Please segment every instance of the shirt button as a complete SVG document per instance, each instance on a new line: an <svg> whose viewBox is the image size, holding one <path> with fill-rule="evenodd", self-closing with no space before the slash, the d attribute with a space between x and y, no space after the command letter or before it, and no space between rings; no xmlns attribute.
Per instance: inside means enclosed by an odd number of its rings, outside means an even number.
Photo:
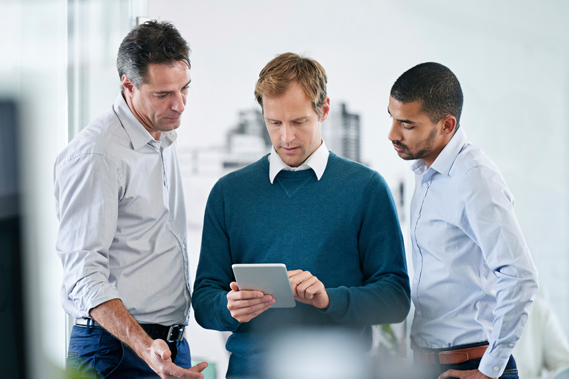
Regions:
<svg viewBox="0 0 569 379"><path fill-rule="evenodd" d="M499 371L499 367L495 367L493 368L495 372Z"/></svg>
<svg viewBox="0 0 569 379"><path fill-rule="evenodd" d="M418 280L416 279L412 282L415 284L419 283L418 282Z"/></svg>
<svg viewBox="0 0 569 379"><path fill-rule="evenodd" d="M425 183L424 182L423 187L427 188L425 187L428 187L428 183Z"/></svg>
<svg viewBox="0 0 569 379"><path fill-rule="evenodd" d="M418 214L417 212L415 215L416 218L419 218L420 216L419 212Z"/></svg>
<svg viewBox="0 0 569 379"><path fill-rule="evenodd" d="M417 245L415 248L416 251L419 251L419 247Z"/></svg>
<svg viewBox="0 0 569 379"><path fill-rule="evenodd" d="M509 347L514 347L514 345L515 344L511 343L510 342Z"/></svg>
<svg viewBox="0 0 569 379"><path fill-rule="evenodd" d="M418 311L415 313L419 316L422 314L420 313L422 312Z"/></svg>

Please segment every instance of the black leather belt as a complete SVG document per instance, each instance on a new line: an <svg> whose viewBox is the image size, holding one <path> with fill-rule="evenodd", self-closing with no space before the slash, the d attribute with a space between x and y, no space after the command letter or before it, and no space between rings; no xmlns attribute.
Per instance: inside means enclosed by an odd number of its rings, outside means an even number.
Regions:
<svg viewBox="0 0 569 379"><path fill-rule="evenodd" d="M180 324L169 326L165 326L157 324L139 324L146 333L153 339L161 339L169 343L177 342L182 341L184 336L185 326ZM103 328L99 323L92 319L75 319L75 325L80 327L95 328Z"/></svg>

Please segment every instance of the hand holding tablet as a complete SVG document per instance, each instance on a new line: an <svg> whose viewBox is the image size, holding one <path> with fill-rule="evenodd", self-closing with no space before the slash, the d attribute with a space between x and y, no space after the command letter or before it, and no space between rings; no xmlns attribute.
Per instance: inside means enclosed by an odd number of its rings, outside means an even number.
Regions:
<svg viewBox="0 0 569 379"><path fill-rule="evenodd" d="M233 270L239 290L254 291L260 291L266 295L270 295L275 298L275 303L270 307L277 308L285 308L294 307L296 303L294 298L285 264L232 264Z"/></svg>
<svg viewBox="0 0 569 379"><path fill-rule="evenodd" d="M241 303L247 310L241 309L232 313L233 317L239 320L233 313L239 316L243 313L248 312L244 322L248 321L269 308L286 308L295 306L295 300L322 309L329 307L329 297L323 283L308 271L299 270L287 271L285 264L233 264L232 268L236 279L236 284L231 290L240 292L241 300L248 299L246 303ZM228 307L235 308L241 304L233 301ZM237 296L237 293L230 293L232 298Z"/></svg>
<svg viewBox="0 0 569 379"><path fill-rule="evenodd" d="M230 312L232 317L241 323L248 322L270 308L274 304L275 300L272 295L265 295L260 291L256 291L240 290L236 282L231 282L230 285L231 290L227 294L227 307Z"/></svg>

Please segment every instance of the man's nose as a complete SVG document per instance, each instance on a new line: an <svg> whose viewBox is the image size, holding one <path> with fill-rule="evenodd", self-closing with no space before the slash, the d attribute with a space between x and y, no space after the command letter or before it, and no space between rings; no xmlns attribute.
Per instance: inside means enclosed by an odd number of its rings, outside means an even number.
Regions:
<svg viewBox="0 0 569 379"><path fill-rule="evenodd" d="M283 142L288 144L289 143L293 141L295 137L294 134L294 132L290 126L284 125L283 126L281 137L281 139Z"/></svg>
<svg viewBox="0 0 569 379"><path fill-rule="evenodd" d="M186 102L186 95L182 93L177 93L174 97L174 99L171 105L171 109L177 112L181 113L184 111Z"/></svg>
<svg viewBox="0 0 569 379"><path fill-rule="evenodd" d="M397 122L394 120L393 119L392 125L388 134L387 138L391 141L398 141L401 139L401 135L398 131L398 129L396 126Z"/></svg>

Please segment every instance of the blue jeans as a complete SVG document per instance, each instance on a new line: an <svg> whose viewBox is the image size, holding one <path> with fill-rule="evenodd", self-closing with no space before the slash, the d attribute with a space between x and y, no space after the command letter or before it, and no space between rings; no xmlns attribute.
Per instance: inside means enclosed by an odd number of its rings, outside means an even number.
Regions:
<svg viewBox="0 0 569 379"><path fill-rule="evenodd" d="M94 379L107 378L135 379L158 378L160 377L140 358L133 351L104 329L74 326L71 336L67 361L67 369L80 374L82 378L90 378ZM191 368L190 350L187 341L184 339L176 343L177 353L174 363L183 368Z"/></svg>
<svg viewBox="0 0 569 379"><path fill-rule="evenodd" d="M431 373L420 376L423 378L430 378L435 379L441 374L446 371L451 369L458 370L471 370L478 369L481 359L474 359L458 364L451 364L429 365L416 365L417 370L423 372L427 371ZM516 363L512 355L509 359L503 374L498 379L519 379Z"/></svg>

